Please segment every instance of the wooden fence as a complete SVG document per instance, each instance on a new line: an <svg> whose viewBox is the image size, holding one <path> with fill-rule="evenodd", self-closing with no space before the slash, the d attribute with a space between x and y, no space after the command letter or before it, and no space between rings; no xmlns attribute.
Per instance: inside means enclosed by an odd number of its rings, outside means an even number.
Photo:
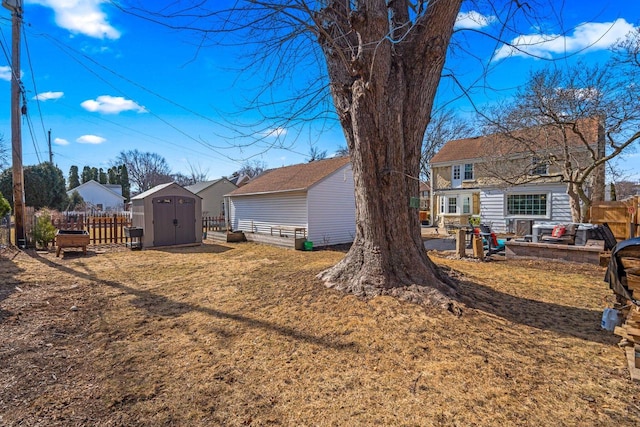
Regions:
<svg viewBox="0 0 640 427"><path fill-rule="evenodd" d="M640 232L640 224L638 211L640 210L640 196L634 196L623 201L603 202L597 202L592 204L590 214L592 223L597 224L607 223L618 241L625 240L630 238L639 236Z"/></svg>
<svg viewBox="0 0 640 427"><path fill-rule="evenodd" d="M132 226L130 215L113 214L109 216L90 217L86 217L82 214L56 214L52 219L52 223L57 230L83 230L88 232L90 237L90 245L100 245L123 244L130 243L131 239L126 236L124 228ZM210 231L218 231L223 232L227 230L226 222L224 216L202 218L203 232ZM26 214L25 231L28 236L32 236L34 224L36 220L35 211L32 207L27 207ZM10 244L9 237L10 236L9 227L7 226L6 238L7 240L6 244ZM0 234L0 239L4 236Z"/></svg>
<svg viewBox="0 0 640 427"><path fill-rule="evenodd" d="M131 240L125 235L124 228L131 226L131 219L127 216L122 216L114 214L113 216L89 217L85 218L81 215L58 218L53 219L52 223L58 230L84 230L88 232L90 237L90 244L94 245L115 244L126 244Z"/></svg>
<svg viewBox="0 0 640 427"><path fill-rule="evenodd" d="M203 232L212 231L216 231L223 232L227 231L227 225L224 216L219 216L215 217L202 217Z"/></svg>

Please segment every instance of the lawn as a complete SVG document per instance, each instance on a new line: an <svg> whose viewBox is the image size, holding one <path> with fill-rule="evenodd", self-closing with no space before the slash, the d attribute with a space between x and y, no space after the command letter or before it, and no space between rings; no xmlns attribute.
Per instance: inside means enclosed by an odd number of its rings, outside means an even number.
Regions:
<svg viewBox="0 0 640 427"><path fill-rule="evenodd" d="M90 250L88 256L69 252L57 259L54 252L4 250L0 256L0 426L260 426L273 425L302 426L628 426L640 424L640 383L630 381L624 353L617 345L619 338L599 327L603 309L611 305L614 296L602 279L605 271L600 267L556 262L456 260L431 252L433 259L459 281L463 313L459 316L384 297L366 301L325 288L314 276L343 257L340 251L302 252L244 243L164 250Z"/></svg>

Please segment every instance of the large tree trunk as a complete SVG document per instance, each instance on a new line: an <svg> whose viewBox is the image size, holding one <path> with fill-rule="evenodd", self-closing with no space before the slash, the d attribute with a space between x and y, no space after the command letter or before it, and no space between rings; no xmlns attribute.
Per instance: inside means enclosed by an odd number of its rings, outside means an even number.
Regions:
<svg viewBox="0 0 640 427"><path fill-rule="evenodd" d="M349 34L352 38L333 38L322 40L332 85L332 94L348 142L354 174L356 203L356 235L351 249L342 261L319 275L330 286L362 296L389 294L441 305L449 305L455 290L426 255L421 237L418 210L409 206L411 197L419 197L419 165L421 146L443 65L454 22L460 6L460 0L441 0L429 3L429 9L407 34L395 34L394 22L406 22L401 9L388 11L384 1L363 2L368 5L355 12L344 10L346 2L333 2L323 13L322 18L332 20L340 29L335 35ZM353 54L347 68L339 49ZM404 38L401 43L393 43L384 37L388 35Z"/></svg>

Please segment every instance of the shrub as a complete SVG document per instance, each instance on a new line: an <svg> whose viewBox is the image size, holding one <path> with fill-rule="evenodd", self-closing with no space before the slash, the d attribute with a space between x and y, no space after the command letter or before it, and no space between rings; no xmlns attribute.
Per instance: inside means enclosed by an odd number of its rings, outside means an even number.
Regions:
<svg viewBox="0 0 640 427"><path fill-rule="evenodd" d="M5 216L6 215L10 212L11 208L9 201L3 197L2 193L0 193L0 218Z"/></svg>
<svg viewBox="0 0 640 427"><path fill-rule="evenodd" d="M50 242L52 242L55 238L56 229L51 221L51 215L48 209L44 209L36 214L36 222L33 233L33 237L36 244L42 247L47 248Z"/></svg>

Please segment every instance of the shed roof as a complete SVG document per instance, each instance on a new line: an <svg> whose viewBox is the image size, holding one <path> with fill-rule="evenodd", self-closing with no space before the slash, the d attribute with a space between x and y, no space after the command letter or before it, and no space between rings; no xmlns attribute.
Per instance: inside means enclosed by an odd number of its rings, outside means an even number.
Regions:
<svg viewBox="0 0 640 427"><path fill-rule="evenodd" d="M184 187L188 190L196 194L212 186L213 185L226 179L227 178L219 178L219 179L200 182Z"/></svg>
<svg viewBox="0 0 640 427"><path fill-rule="evenodd" d="M307 190L312 186L338 170L349 163L350 160L348 156L343 156L306 163L293 165L266 171L246 184L230 193L231 196L271 193L294 191L302 191Z"/></svg>
<svg viewBox="0 0 640 427"><path fill-rule="evenodd" d="M140 200L145 198L173 185L178 189L182 190L189 193L201 198L191 191L181 186L175 182L168 182L170 183L160 184L150 189L131 198L131 200Z"/></svg>
<svg viewBox="0 0 640 427"><path fill-rule="evenodd" d="M462 160L476 159L489 156L515 154L527 151L518 140L525 140L530 147L541 149L547 149L562 141L561 131L558 127L551 125L528 128L512 132L510 134L500 133L477 137L449 141L431 158L431 164L451 162ZM595 145L598 141L601 124L597 118L589 118L578 121L578 128L590 143ZM577 147L585 145L579 135L570 130L567 134L567 145Z"/></svg>

